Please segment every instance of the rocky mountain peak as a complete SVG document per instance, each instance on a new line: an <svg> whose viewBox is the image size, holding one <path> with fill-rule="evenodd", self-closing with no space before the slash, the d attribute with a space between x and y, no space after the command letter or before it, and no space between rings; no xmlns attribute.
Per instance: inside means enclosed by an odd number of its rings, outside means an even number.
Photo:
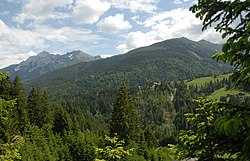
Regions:
<svg viewBox="0 0 250 161"><path fill-rule="evenodd" d="M40 75L48 72L57 69L75 64L80 62L84 62L97 60L98 59L94 57L85 53L80 50L75 50L73 51L65 53L67 54L60 55L58 54L56 55L48 53L50 52L44 51L41 52L35 56L33 56L29 57L26 61L21 62L20 64L12 65L1 70L5 72L9 72L10 77L13 78L17 75L19 75L20 76L22 80L28 80L36 77Z"/></svg>
<svg viewBox="0 0 250 161"><path fill-rule="evenodd" d="M50 53L46 51L44 51L40 52L37 56L47 56L52 55Z"/></svg>

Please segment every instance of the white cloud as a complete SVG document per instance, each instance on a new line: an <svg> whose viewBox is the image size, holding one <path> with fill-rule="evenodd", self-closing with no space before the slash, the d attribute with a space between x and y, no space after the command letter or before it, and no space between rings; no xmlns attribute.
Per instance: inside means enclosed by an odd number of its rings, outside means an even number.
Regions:
<svg viewBox="0 0 250 161"><path fill-rule="evenodd" d="M0 64L0 69L5 67L11 64L16 64L21 62L31 56L37 55L37 53L31 50L25 53L22 53L10 54L4 51L4 53L1 53ZM1 50L1 45L0 48Z"/></svg>
<svg viewBox="0 0 250 161"><path fill-rule="evenodd" d="M101 56L101 58L108 58L114 56L110 54L104 54L99 56Z"/></svg>
<svg viewBox="0 0 250 161"><path fill-rule="evenodd" d="M132 27L129 22L129 21L124 20L124 14L115 14L117 15L107 17L100 21L97 25L100 30L104 32L112 33L116 33L123 30L127 30L131 28L132 28Z"/></svg>
<svg viewBox="0 0 250 161"><path fill-rule="evenodd" d="M116 47L119 52L125 52L129 50L143 46L146 46L156 42L162 41L168 39L179 37L183 37L183 36L196 41L203 39L216 43L222 43L221 35L215 32L214 28L211 28L203 32L201 30L202 26L202 22L194 16L194 14L187 9L182 9L181 8L156 14L143 22L144 26L150 29L150 31L144 33L140 31L136 32L132 32L128 34L124 43Z"/></svg>
<svg viewBox="0 0 250 161"><path fill-rule="evenodd" d="M30 56L30 52L28 51L31 51L33 46L39 47L42 48L46 46L43 39L39 36L40 34L31 31L23 30L15 28L9 28L4 22L0 20L0 52L1 50L0 57L0 68L4 67L10 64L18 63L23 60Z"/></svg>
<svg viewBox="0 0 250 161"><path fill-rule="evenodd" d="M33 26L32 30L24 30L17 28L12 27L8 27L4 22L0 20L0 68L1 68L7 65L12 64L18 63L23 60L28 58L31 54L30 50L31 51L40 51L45 49L51 47L50 42L56 43L60 43L64 45L77 42L88 42L90 41L94 43L102 39L97 35L93 34L92 31L81 28L73 28L65 26L60 28L55 28L49 27L42 25L37 25ZM61 49L63 50L64 48L62 45Z"/></svg>
<svg viewBox="0 0 250 161"><path fill-rule="evenodd" d="M72 14L74 19L76 23L81 24L92 24L98 21L101 15L103 15L110 7L110 3L106 2L102 2L99 0L76 0L75 6L73 8L73 12Z"/></svg>
<svg viewBox="0 0 250 161"><path fill-rule="evenodd" d="M156 33L153 31L145 33L141 32L142 31L138 31L136 32L132 32L127 35L125 42L125 44L119 44L121 45L117 46L117 49L120 53L124 53L132 49L134 49L140 47L149 45L157 41L155 40L156 36Z"/></svg>
<svg viewBox="0 0 250 161"><path fill-rule="evenodd" d="M62 19L70 17L70 16L68 13L56 11L56 9L60 8L64 8L64 9L72 5L73 1L74 0L49 0L51 1L45 0L28 0L24 5L22 8L22 12L16 16L14 18L15 21L19 23L24 23L26 19L27 20L33 20L39 22L41 22L48 19Z"/></svg>
<svg viewBox="0 0 250 161"><path fill-rule="evenodd" d="M106 0L111 3L113 7L120 9L127 9L133 12L147 12L149 13L154 11L157 10L157 4L158 4L160 0Z"/></svg>
<svg viewBox="0 0 250 161"><path fill-rule="evenodd" d="M173 3L176 4L182 4L184 2L191 1L189 0L173 0Z"/></svg>
<svg viewBox="0 0 250 161"><path fill-rule="evenodd" d="M6 0L7 2L12 3L24 3L26 1L24 0Z"/></svg>
<svg viewBox="0 0 250 161"><path fill-rule="evenodd" d="M82 28L74 28L66 26L60 28L56 28L50 27L43 25L35 25L33 31L40 34L45 40L59 42L64 43L78 41L87 42L92 41L93 43L98 40L101 39L98 35L93 34L91 30L89 30Z"/></svg>
<svg viewBox="0 0 250 161"><path fill-rule="evenodd" d="M40 36L40 34L29 30L24 30L16 28L11 28L7 26L4 22L0 20L0 43L9 46L21 46L30 47L35 46L40 47L44 47L43 41Z"/></svg>

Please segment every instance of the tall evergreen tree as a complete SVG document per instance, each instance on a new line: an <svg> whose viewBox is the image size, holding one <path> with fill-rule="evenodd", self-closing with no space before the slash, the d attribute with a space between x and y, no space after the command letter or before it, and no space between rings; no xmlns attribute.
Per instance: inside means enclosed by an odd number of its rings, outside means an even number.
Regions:
<svg viewBox="0 0 250 161"><path fill-rule="evenodd" d="M47 92L42 90L38 88L34 88L34 86L29 94L27 102L28 106L27 104L28 109L29 117L31 123L40 127L47 123L51 123L52 121L51 105L48 94Z"/></svg>
<svg viewBox="0 0 250 161"><path fill-rule="evenodd" d="M16 124L17 128L21 131L24 131L24 129L28 122L27 107L27 102L23 87L23 85L19 76L16 76L12 84L12 88L11 92L12 96L16 99L16 108L13 114L15 119L17 123Z"/></svg>
<svg viewBox="0 0 250 161"><path fill-rule="evenodd" d="M66 110L64 110L62 106L60 104L56 104L54 111L53 124L53 130L54 132L61 133L61 135L64 131L68 131L72 130L72 121L69 115Z"/></svg>
<svg viewBox="0 0 250 161"><path fill-rule="evenodd" d="M10 100L12 99L11 94L11 81L8 75L3 75L2 73L2 76L4 76L0 81L0 94L1 98L5 99L6 100Z"/></svg>
<svg viewBox="0 0 250 161"><path fill-rule="evenodd" d="M112 113L112 116L110 124L110 134L112 135L117 134L118 137L128 143L129 140L137 140L140 132L140 127L137 110L133 104L131 99L128 93L128 90L126 86L122 85L118 91L116 97Z"/></svg>
<svg viewBox="0 0 250 161"><path fill-rule="evenodd" d="M156 146L157 145L157 141L155 137L155 135L153 131L152 125L148 126L147 126L144 132L145 140L147 144L147 147L152 148Z"/></svg>

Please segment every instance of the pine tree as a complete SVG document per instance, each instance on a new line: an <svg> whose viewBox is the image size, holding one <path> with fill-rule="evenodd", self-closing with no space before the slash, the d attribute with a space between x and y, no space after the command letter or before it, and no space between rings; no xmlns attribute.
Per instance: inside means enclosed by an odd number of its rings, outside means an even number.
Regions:
<svg viewBox="0 0 250 161"><path fill-rule="evenodd" d="M155 147L157 143L154 132L153 133L152 124L151 126L147 126L144 132L145 140L147 144L147 147L150 148L154 148Z"/></svg>
<svg viewBox="0 0 250 161"><path fill-rule="evenodd" d="M118 137L128 143L129 140L137 140L140 132L140 127L137 110L136 110L128 93L128 91L127 87L123 85L118 91L114 105L112 113L112 116L110 126L110 134L112 135L117 134Z"/></svg>
<svg viewBox="0 0 250 161"><path fill-rule="evenodd" d="M34 86L28 96L27 104L29 117L31 123L38 126L38 127L42 127L43 125L47 123L51 123L52 121L51 105L48 94L47 92L42 90L38 88L34 88Z"/></svg>
<svg viewBox="0 0 250 161"><path fill-rule="evenodd" d="M8 75L5 75L3 74L1 75L3 79L0 80L0 97L6 100L10 100L12 99L11 94L11 81Z"/></svg>
<svg viewBox="0 0 250 161"><path fill-rule="evenodd" d="M58 133L62 133L61 134L65 131L70 131L72 128L72 121L69 115L66 110L64 110L62 106L59 104L57 104L54 110L53 127L53 131Z"/></svg>
<svg viewBox="0 0 250 161"><path fill-rule="evenodd" d="M16 108L13 115L17 123L16 122L17 127L21 132L24 131L25 127L26 126L28 122L27 107L27 102L23 87L21 80L19 76L16 76L12 84L12 93L11 91L12 96L16 99Z"/></svg>

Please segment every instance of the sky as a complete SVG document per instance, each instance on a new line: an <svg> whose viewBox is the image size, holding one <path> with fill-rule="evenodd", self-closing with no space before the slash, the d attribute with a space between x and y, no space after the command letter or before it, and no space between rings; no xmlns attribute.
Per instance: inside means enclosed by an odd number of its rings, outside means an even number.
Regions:
<svg viewBox="0 0 250 161"><path fill-rule="evenodd" d="M120 54L139 47L150 45L157 42L172 38L185 37L195 41L203 39L216 43L222 43L219 32L218 34L211 28L203 32L201 31L202 21L196 18L194 14L189 11L189 7L196 3L197 0L0 0L0 69L11 64L15 64L25 60L29 57L37 54L42 51L47 51L53 54L64 54L73 50L80 50L94 56L99 55L103 57Z"/></svg>

